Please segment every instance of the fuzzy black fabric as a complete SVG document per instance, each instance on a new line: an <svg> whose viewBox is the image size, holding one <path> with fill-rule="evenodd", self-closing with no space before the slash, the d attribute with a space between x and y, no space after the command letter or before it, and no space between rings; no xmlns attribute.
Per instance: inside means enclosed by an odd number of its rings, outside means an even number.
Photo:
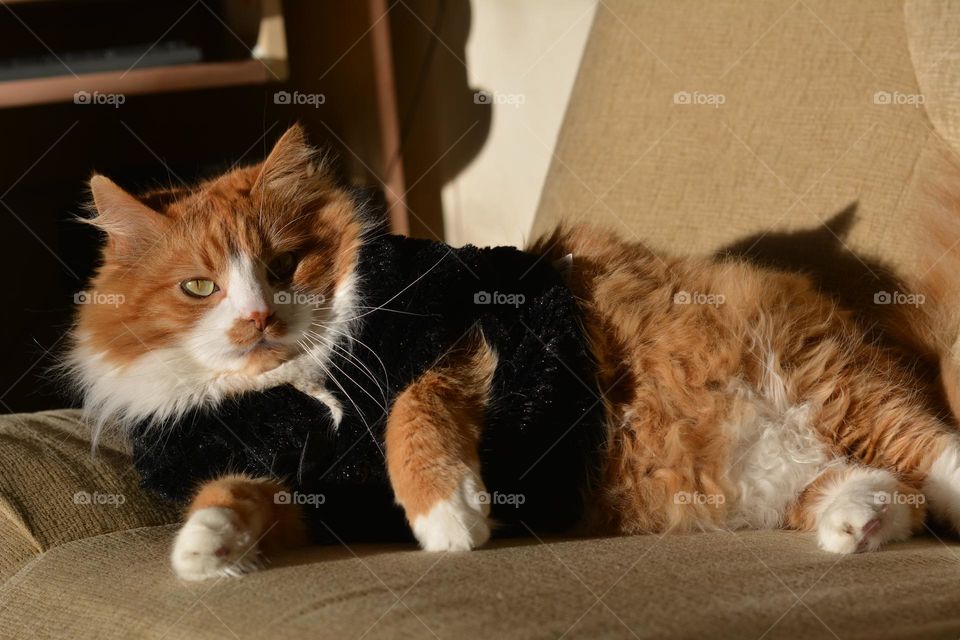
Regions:
<svg viewBox="0 0 960 640"><path fill-rule="evenodd" d="M177 501L187 501L198 483L230 471L282 478L305 497L304 508L310 529L317 541L409 538L402 512L394 503L383 454L387 410L394 398L476 326L499 356L480 448L481 470L499 533L525 534L529 529L560 532L574 525L583 512L583 490L594 474L603 437L602 416L594 364L585 340L580 309L556 269L538 257L513 248L452 248L439 242L384 235L364 243L358 263L358 286L364 308L358 309L353 360L337 352L327 368L342 387L328 385L345 410L342 422L335 429L327 406L289 386L238 396L211 410L197 410L163 430L141 425L132 431L136 465L145 488Z"/></svg>

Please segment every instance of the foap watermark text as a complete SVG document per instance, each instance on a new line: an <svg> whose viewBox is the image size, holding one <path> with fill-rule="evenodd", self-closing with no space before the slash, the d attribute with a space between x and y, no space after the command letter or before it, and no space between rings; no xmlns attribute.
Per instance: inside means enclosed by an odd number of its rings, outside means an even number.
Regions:
<svg viewBox="0 0 960 640"><path fill-rule="evenodd" d="M326 103L325 93L305 93L298 91L289 92L287 91L278 91L274 93L274 103L278 105L307 105L316 108Z"/></svg>
<svg viewBox="0 0 960 640"><path fill-rule="evenodd" d="M74 304L86 304L107 305L117 307L125 302L125 297L123 294L113 293L105 293L92 290L85 290L74 293Z"/></svg>
<svg viewBox="0 0 960 640"><path fill-rule="evenodd" d="M325 495L320 493L306 493L295 491L293 492L281 491L274 494L274 503L280 505L304 505L317 506L326 503Z"/></svg>
<svg viewBox="0 0 960 640"><path fill-rule="evenodd" d="M326 300L325 296L321 294L317 294L291 291L282 291L274 293L274 303L280 305L288 305L319 306L325 304Z"/></svg>
<svg viewBox="0 0 960 640"><path fill-rule="evenodd" d="M105 93L97 91L90 92L82 90L76 92L73 96L74 103L80 105L106 105L118 108L126 102L126 95L119 93Z"/></svg>
<svg viewBox="0 0 960 640"><path fill-rule="evenodd" d="M721 294L682 291L678 291L673 298L674 304L683 305L707 305L717 307L725 303L725 296Z"/></svg>
<svg viewBox="0 0 960 640"><path fill-rule="evenodd" d="M898 291L889 292L885 291L880 291L875 293L873 298L874 304L881 305L906 305L918 307L924 304L925 298L924 294L910 293L906 293Z"/></svg>
<svg viewBox="0 0 960 640"><path fill-rule="evenodd" d="M525 295L517 293L504 293L496 291L492 292L483 291L479 291L474 294L474 304L481 305L504 305L518 307L525 303Z"/></svg>
<svg viewBox="0 0 960 640"><path fill-rule="evenodd" d="M103 493L97 492L77 491L73 496L73 503L77 505L105 505L117 507L121 506L126 502L126 498L124 494L116 493Z"/></svg>
<svg viewBox="0 0 960 640"><path fill-rule="evenodd" d="M474 93L473 99L475 104L484 105L507 105L517 108L526 103L526 96L522 94L503 93L494 91L479 90Z"/></svg>

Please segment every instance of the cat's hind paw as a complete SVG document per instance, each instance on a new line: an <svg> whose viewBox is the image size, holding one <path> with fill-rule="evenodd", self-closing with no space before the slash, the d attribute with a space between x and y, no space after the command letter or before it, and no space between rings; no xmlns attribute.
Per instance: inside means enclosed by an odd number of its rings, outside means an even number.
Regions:
<svg viewBox="0 0 960 640"><path fill-rule="evenodd" d="M912 532L913 520L913 506L899 499L903 495L897 493L895 480L881 477L879 473L873 478L860 478L840 484L822 507L817 529L819 547L830 552L846 554L865 551L874 551L884 544L909 538Z"/></svg>

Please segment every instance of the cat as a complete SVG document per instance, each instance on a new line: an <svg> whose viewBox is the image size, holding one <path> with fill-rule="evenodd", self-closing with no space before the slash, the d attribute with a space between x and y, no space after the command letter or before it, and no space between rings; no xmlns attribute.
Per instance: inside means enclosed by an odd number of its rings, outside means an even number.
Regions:
<svg viewBox="0 0 960 640"><path fill-rule="evenodd" d="M876 550L885 544L906 539L923 527L928 512L955 532L960 531L960 435L942 407L940 383L914 373L919 356L869 338L860 322L803 276L759 268L734 259L669 257L598 228L561 228L531 244L530 253L564 265L569 286L579 303L596 370L604 427L597 481L589 487L580 532L596 534L780 528L813 532L822 550L841 554ZM125 305L80 305L68 361L95 427L152 420L160 425L195 407L244 392L290 383L327 405L334 417L345 411L330 391L336 375L317 381L316 368L351 331L351 319L363 312L361 284L354 276L359 250L371 235L365 215L296 125L285 133L262 164L237 169L193 187L132 196L102 175L90 179L95 212L90 222L106 234L102 263L89 286L93 291L124 296ZM483 487L476 448L497 356L480 340L430 369L399 394L389 410L385 442L390 484L417 540L427 550L468 550L484 545L491 534L486 510L474 500ZM207 482L196 492L172 547L171 562L179 578L197 580L252 571L261 552L306 542L298 507L273 498L290 487L277 478L230 474ZM937 296L937 314L904 316L919 343L950 361L942 342L957 337L951 311L958 296ZM950 292L952 256L931 276L932 288ZM325 302L277 305L275 297L293 289ZM317 312L325 314L323 340L308 340Z"/></svg>

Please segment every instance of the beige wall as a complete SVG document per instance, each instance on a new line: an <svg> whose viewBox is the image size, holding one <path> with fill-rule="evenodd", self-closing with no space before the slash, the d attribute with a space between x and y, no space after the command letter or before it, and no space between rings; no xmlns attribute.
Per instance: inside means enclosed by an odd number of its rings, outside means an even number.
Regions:
<svg viewBox="0 0 960 640"><path fill-rule="evenodd" d="M521 244L527 239L557 136L597 4L596 0L471 0L472 23L466 50L466 60L470 86L491 92L493 113L491 129L482 150L462 172L444 186L442 196L447 241L455 245Z"/></svg>

